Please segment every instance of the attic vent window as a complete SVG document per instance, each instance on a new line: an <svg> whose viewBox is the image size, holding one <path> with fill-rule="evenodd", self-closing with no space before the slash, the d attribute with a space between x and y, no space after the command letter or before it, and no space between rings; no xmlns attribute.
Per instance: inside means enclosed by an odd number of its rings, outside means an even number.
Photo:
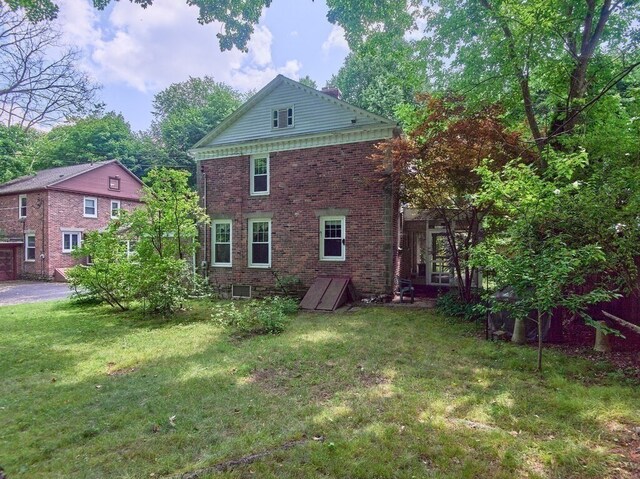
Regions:
<svg viewBox="0 0 640 479"><path fill-rule="evenodd" d="M287 107L289 108L274 109L272 113L272 127L275 129L279 129L293 127L294 123L293 116L293 107Z"/></svg>
<svg viewBox="0 0 640 479"><path fill-rule="evenodd" d="M120 190L120 179L117 177L109 177L108 182L108 188L109 190L118 191Z"/></svg>

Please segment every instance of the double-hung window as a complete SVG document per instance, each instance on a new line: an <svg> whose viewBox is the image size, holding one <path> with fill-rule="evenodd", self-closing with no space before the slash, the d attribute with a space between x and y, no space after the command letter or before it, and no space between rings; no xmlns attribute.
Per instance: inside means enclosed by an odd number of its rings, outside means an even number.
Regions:
<svg viewBox="0 0 640 479"><path fill-rule="evenodd" d="M269 155L263 155L261 156L252 156L250 162L250 193L252 196L267 195L269 194Z"/></svg>
<svg viewBox="0 0 640 479"><path fill-rule="evenodd" d="M77 231L70 231L66 232L62 231L62 253L70 253L81 244L81 232Z"/></svg>
<svg viewBox="0 0 640 479"><path fill-rule="evenodd" d="M98 216L97 209L97 198L93 197L84 197L84 217L95 218Z"/></svg>
<svg viewBox="0 0 640 479"><path fill-rule="evenodd" d="M221 266L228 267L232 266L232 220L214 220L212 224L212 262L214 266Z"/></svg>
<svg viewBox="0 0 640 479"><path fill-rule="evenodd" d="M111 218L114 219L119 217L120 215L121 202L118 200L111 200L110 205L111 203L111 209L110 207L111 213Z"/></svg>
<svg viewBox="0 0 640 479"><path fill-rule="evenodd" d="M26 218L28 209L27 208L27 195L19 195L19 219Z"/></svg>
<svg viewBox="0 0 640 479"><path fill-rule="evenodd" d="M344 261L346 256L345 253L346 247L345 243L346 233L345 216L327 216L325 217L320 217L320 260L331 261Z"/></svg>
<svg viewBox="0 0 640 479"><path fill-rule="evenodd" d="M25 234L25 261L35 261L36 257L36 241L35 234Z"/></svg>
<svg viewBox="0 0 640 479"><path fill-rule="evenodd" d="M271 219L249 219L249 250L248 254L249 258L249 267L264 268L269 268L271 265Z"/></svg>

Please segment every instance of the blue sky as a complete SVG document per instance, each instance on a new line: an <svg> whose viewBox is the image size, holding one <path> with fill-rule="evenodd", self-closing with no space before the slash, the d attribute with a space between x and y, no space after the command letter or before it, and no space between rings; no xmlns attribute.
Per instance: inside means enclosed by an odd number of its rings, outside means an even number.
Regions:
<svg viewBox="0 0 640 479"><path fill-rule="evenodd" d="M270 8L265 10L246 54L237 51L220 52L216 36L220 29L219 24L201 25L197 22L198 8L187 6L185 0L155 0L153 5L145 10L127 1L114 2L102 13L91 7L91 0L59 0L60 11L58 22L67 43L81 49L83 57L80 67L103 87L99 94L107 109L122 113L134 130L148 129L152 118L151 112L153 95L173 83L193 77L209 75L242 91L261 88L279 73L294 79L309 75L321 86L338 70L349 51L342 30L326 21L327 8L323 0L275 0Z"/></svg>

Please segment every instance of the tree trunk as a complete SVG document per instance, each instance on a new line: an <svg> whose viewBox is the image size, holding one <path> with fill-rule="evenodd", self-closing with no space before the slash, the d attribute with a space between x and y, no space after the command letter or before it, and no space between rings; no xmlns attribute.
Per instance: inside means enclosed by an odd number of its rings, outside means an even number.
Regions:
<svg viewBox="0 0 640 479"><path fill-rule="evenodd" d="M514 322L514 329L511 341L517 344L526 344L526 327L525 329L526 322L526 318L517 317Z"/></svg>
<svg viewBox="0 0 640 479"><path fill-rule="evenodd" d="M612 351L609 342L608 335L599 328L596 331L594 350L600 352L604 352L606 353ZM606 325L606 321L599 321L600 324L604 326Z"/></svg>
<svg viewBox="0 0 640 479"><path fill-rule="evenodd" d="M537 364L536 372L542 372L542 362L543 340L543 331L542 322L543 314L539 309L537 312L537 321L538 341Z"/></svg>

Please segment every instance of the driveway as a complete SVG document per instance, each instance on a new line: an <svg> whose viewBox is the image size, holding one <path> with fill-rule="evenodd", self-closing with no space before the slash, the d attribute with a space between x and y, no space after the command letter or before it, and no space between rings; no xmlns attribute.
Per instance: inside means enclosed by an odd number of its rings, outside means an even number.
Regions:
<svg viewBox="0 0 640 479"><path fill-rule="evenodd" d="M47 301L68 298L72 293L67 283L40 282L34 281L5 281L0 283L0 306Z"/></svg>

